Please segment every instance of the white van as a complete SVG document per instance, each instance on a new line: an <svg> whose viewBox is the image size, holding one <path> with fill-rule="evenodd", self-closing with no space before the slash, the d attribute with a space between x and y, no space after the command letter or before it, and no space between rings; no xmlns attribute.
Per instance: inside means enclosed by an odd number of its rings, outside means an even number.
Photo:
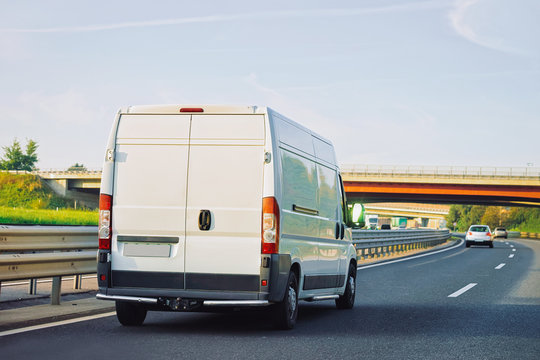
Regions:
<svg viewBox="0 0 540 360"><path fill-rule="evenodd" d="M297 320L297 300L309 301L335 299L338 308L352 308L355 299L356 253L347 224L346 199L332 143L320 136L266 107L161 105L157 106L135 106L119 111L109 137L101 182L98 269L99 299L115 300L118 319L124 325L141 325L148 310L171 310L194 311L220 306L271 306L277 326L291 329Z"/></svg>

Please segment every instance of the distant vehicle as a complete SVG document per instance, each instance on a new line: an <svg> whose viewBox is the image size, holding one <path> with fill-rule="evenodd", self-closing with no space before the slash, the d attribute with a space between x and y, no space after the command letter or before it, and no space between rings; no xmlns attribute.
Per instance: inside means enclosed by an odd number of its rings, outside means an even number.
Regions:
<svg viewBox="0 0 540 360"><path fill-rule="evenodd" d="M392 218L392 226L393 228L404 229L407 227L407 218L403 217L396 217Z"/></svg>
<svg viewBox="0 0 540 360"><path fill-rule="evenodd" d="M365 215L365 225L367 229L371 229L374 230L378 228L378 215L373 215L369 214L371 215Z"/></svg>
<svg viewBox="0 0 540 360"><path fill-rule="evenodd" d="M391 230L391 225L389 224L382 224L380 228L382 230Z"/></svg>
<svg viewBox="0 0 540 360"><path fill-rule="evenodd" d="M493 238L502 238L507 239L508 237L508 233L506 229L502 227L496 227L493 233Z"/></svg>
<svg viewBox="0 0 540 360"><path fill-rule="evenodd" d="M377 228L381 230L383 225L387 225L391 226L391 223L392 219L388 217L383 217L379 216L378 219L378 224Z"/></svg>
<svg viewBox="0 0 540 360"><path fill-rule="evenodd" d="M332 143L299 124L266 107L205 105L201 106L158 105L129 107L118 112L109 137L103 169L100 199L98 272L99 299L116 301L117 318L122 325L137 326L143 324L148 310L171 311L206 311L218 307L234 307L267 306L277 327L288 330L296 324L299 300L312 301L334 299L338 309L351 309L355 303L356 250L353 244L344 190Z"/></svg>
<svg viewBox="0 0 540 360"><path fill-rule="evenodd" d="M466 247L470 247L470 245L486 245L493 249L493 243L489 226L485 225L471 225L466 234L465 241L466 239Z"/></svg>

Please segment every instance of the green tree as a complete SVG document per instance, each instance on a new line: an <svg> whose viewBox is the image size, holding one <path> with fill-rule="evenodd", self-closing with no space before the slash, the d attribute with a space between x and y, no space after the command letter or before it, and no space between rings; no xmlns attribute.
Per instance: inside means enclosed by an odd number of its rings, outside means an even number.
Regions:
<svg viewBox="0 0 540 360"><path fill-rule="evenodd" d="M446 218L449 227L453 227L453 223L457 222L456 231L466 231L470 225L476 224L480 224L483 216L487 208L486 206L468 205L452 205Z"/></svg>
<svg viewBox="0 0 540 360"><path fill-rule="evenodd" d="M38 144L33 140L28 140L26 147L26 151L27 152L23 153L20 143L16 138L11 146L3 147L5 153L3 158L0 161L0 169L5 170L22 170L31 171L36 170L36 164L38 160L37 152Z"/></svg>
<svg viewBox="0 0 540 360"><path fill-rule="evenodd" d="M66 170L69 171L87 171L87 169L83 164L75 163L75 164L71 166Z"/></svg>
<svg viewBox="0 0 540 360"><path fill-rule="evenodd" d="M471 205L452 205L446 218L450 228L454 221L458 224L457 231L466 231L471 224L488 224L492 229L501 225L510 230L530 232L540 232L540 208L514 207L513 208L499 207L473 206Z"/></svg>
<svg viewBox="0 0 540 360"><path fill-rule="evenodd" d="M501 207L497 207L489 206L491 207L487 207L486 212L485 210L483 217L482 215L481 223L489 226L492 230L497 227L501 225L502 225L501 211Z"/></svg>
<svg viewBox="0 0 540 360"><path fill-rule="evenodd" d="M460 218L460 212L457 206L456 205L452 205L449 210L449 212L446 218L448 228L454 229L455 228L454 223L455 223L457 227L457 224Z"/></svg>

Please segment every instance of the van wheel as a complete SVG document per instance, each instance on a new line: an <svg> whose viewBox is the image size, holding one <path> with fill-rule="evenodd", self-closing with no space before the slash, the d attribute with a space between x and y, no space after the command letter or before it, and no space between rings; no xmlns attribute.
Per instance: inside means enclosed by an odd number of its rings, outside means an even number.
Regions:
<svg viewBox="0 0 540 360"><path fill-rule="evenodd" d="M338 309L351 309L354 305L356 293L356 277L357 269L352 262L349 267L349 271L347 279L347 282L344 294L339 297L339 298L335 300L336 305Z"/></svg>
<svg viewBox="0 0 540 360"><path fill-rule="evenodd" d="M140 326L144 321L147 313L147 309L140 304L129 302L116 301L116 309L117 317L120 323L125 326Z"/></svg>
<svg viewBox="0 0 540 360"><path fill-rule="evenodd" d="M295 325L298 313L298 281L295 273L290 271L289 275L287 285L283 301L275 305L273 313L274 323L276 328L285 330L292 329Z"/></svg>

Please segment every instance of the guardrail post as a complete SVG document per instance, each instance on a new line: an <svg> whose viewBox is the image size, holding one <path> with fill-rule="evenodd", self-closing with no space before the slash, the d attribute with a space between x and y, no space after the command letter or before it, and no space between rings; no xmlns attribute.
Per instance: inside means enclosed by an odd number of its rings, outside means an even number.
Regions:
<svg viewBox="0 0 540 360"><path fill-rule="evenodd" d="M29 284L29 294L32 295L36 295L37 293L37 279L30 279Z"/></svg>
<svg viewBox="0 0 540 360"><path fill-rule="evenodd" d="M61 276L55 276L57 277L53 277L51 295L51 305L60 305L61 285Z"/></svg>
<svg viewBox="0 0 540 360"><path fill-rule="evenodd" d="M74 278L73 289L81 289L82 287L82 275L75 275Z"/></svg>

